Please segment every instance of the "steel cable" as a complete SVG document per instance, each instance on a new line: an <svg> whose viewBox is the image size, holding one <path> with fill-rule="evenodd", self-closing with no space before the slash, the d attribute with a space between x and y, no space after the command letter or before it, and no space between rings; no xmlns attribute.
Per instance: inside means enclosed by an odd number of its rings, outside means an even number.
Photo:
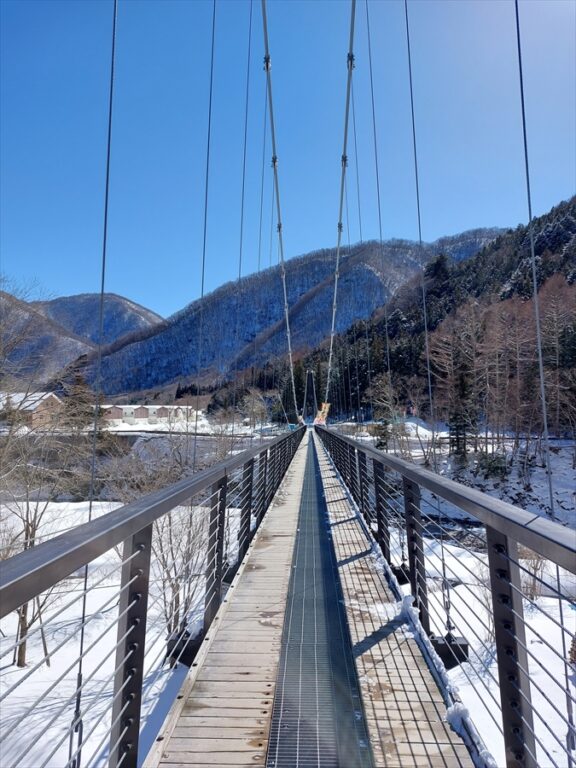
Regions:
<svg viewBox="0 0 576 768"><path fill-rule="evenodd" d="M329 352L325 398L325 402L329 403L330 384L332 369L336 320L340 256L343 225L342 223L345 191L346 170L348 161L347 154L347 147L352 80L354 65L354 55L353 51L355 20L356 0L351 1L351 10L349 44L347 58L347 79L345 109L343 146L341 161L340 193L339 198L338 228L332 309Z"/></svg>
<svg viewBox="0 0 576 768"><path fill-rule="evenodd" d="M209 79L209 94L205 169L204 188L203 234L202 249L201 272L200 312L198 341L198 367L196 388L195 429L192 466L193 472L196 468L200 387L200 375L202 363L203 342L204 306L203 302L205 286L208 209L209 180L210 176L210 161L213 91L215 43L216 15L216 0L213 0L211 34L210 74Z"/></svg>
<svg viewBox="0 0 576 768"><path fill-rule="evenodd" d="M283 236L278 173L278 160L272 95L271 62L269 50L266 4L266 0L262 0L262 11L264 42L265 47L264 68L266 73L272 152L272 161L277 219L278 242L284 302L284 310L288 351L288 355L293 402L296 420L299 416L297 401L294 374L293 355L289 311L284 254Z"/></svg>

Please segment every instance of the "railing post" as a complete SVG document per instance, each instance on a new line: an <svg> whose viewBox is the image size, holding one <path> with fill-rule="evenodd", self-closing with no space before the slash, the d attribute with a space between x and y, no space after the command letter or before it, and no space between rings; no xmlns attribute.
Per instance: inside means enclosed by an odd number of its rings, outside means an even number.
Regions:
<svg viewBox="0 0 576 768"><path fill-rule="evenodd" d="M121 763L124 768L136 768L137 764L143 677L152 536L153 525L149 525L124 542L119 607L119 619L117 631L117 642L110 742L109 767L114 768Z"/></svg>
<svg viewBox="0 0 576 768"><path fill-rule="evenodd" d="M267 508L267 496L268 474L268 451L267 449L260 454L259 468L260 472L259 472L261 480L260 487L260 502L258 506L257 527L258 528Z"/></svg>
<svg viewBox="0 0 576 768"><path fill-rule="evenodd" d="M329 453L331 454L335 464L345 484L348 485L346 467L346 456L343 451L342 442L332 435L327 436Z"/></svg>
<svg viewBox="0 0 576 768"><path fill-rule="evenodd" d="M384 491L385 479L385 472L383 466L377 459L373 459L373 469L375 493L376 515L377 528L376 537L385 560L390 564L390 535L388 523L388 517L386 513L386 500Z"/></svg>
<svg viewBox="0 0 576 768"><path fill-rule="evenodd" d="M525 635L520 574L516 541L487 526L486 530L497 658L507 768L537 768L536 751Z"/></svg>
<svg viewBox="0 0 576 768"><path fill-rule="evenodd" d="M425 632L430 635L430 624L428 604L424 552L420 506L420 489L418 485L404 477L403 482L405 514L409 561L409 575L412 592L415 597L420 616L420 621Z"/></svg>
<svg viewBox="0 0 576 768"><path fill-rule="evenodd" d="M238 536L239 547L238 562L241 562L247 551L250 541L251 523L252 501L253 478L254 460L252 459L244 465L242 480L242 490L243 498L240 516L240 524Z"/></svg>
<svg viewBox="0 0 576 768"><path fill-rule="evenodd" d="M352 496L357 503L358 500L356 490L356 477L357 465L355 451L354 447L350 444L346 444L348 462L348 468L349 486Z"/></svg>
<svg viewBox="0 0 576 768"><path fill-rule="evenodd" d="M367 476L367 464L365 455L360 449L357 452L358 473L359 487L359 506L362 514L366 522L370 525L370 522L368 512L368 499Z"/></svg>
<svg viewBox="0 0 576 768"><path fill-rule="evenodd" d="M267 510L271 503L275 490L277 459L278 452L277 449L277 445L273 445L270 449L268 458L267 475L268 480L267 485L266 504L265 509Z"/></svg>
<svg viewBox="0 0 576 768"><path fill-rule="evenodd" d="M206 586L204 620L204 632L206 633L220 605L222 588L223 562L224 538L226 507L227 477L225 476L212 486L212 497L209 522L208 547L208 555L209 559L206 570Z"/></svg>

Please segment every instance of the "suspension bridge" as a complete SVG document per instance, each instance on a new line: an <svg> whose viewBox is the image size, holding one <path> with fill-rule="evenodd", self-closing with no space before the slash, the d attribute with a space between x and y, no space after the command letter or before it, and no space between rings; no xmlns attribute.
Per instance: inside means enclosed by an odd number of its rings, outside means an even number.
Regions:
<svg viewBox="0 0 576 768"><path fill-rule="evenodd" d="M574 636L574 584L576 544L573 532L558 523L496 499L339 433L332 425L300 426L165 488L65 532L3 562L0 578L0 617L16 616L16 640L3 642L0 753L2 768L94 767L265 766L269 768L356 768L420 766L574 767L576 760L574 668L568 652ZM321 422L326 420L331 391L346 178L349 115L353 102L355 0L352 0L336 257L327 380ZM273 158L274 190L292 399L298 415L286 283L266 6L263 1L264 59ZM104 284L115 42L114 25L112 55L102 274ZM23 644L40 652L23 672L7 662ZM416 129L410 68L410 88L416 188L419 197ZM314 378L306 375L305 407L310 387L317 407ZM210 119L205 182L208 205ZM430 414L435 414L428 359ZM545 395L542 389L544 437L547 442ZM421 283L427 345L426 294ZM410 51L408 6L405 2L407 43ZM466 702L459 693L455 678L466 688ZM210 96L214 56L214 2ZM205 208L203 265L206 247Z"/></svg>

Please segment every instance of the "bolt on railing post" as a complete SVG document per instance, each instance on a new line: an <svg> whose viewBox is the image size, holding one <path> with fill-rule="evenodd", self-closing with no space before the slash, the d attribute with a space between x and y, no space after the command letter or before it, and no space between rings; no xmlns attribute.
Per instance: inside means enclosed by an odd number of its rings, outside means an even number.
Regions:
<svg viewBox="0 0 576 768"><path fill-rule="evenodd" d="M212 486L212 497L209 522L208 545L208 555L209 559L206 570L206 585L204 619L204 632L206 633L220 605L222 593L223 559L226 507L227 483L227 477L225 476Z"/></svg>
<svg viewBox="0 0 576 768"><path fill-rule="evenodd" d="M388 523L388 517L386 513L386 502L384 490L385 480L385 472L383 466L377 459L373 459L373 468L375 495L377 529L376 536L378 542L385 560L390 564L390 535Z"/></svg>
<svg viewBox="0 0 576 768"><path fill-rule="evenodd" d="M416 600L416 606L419 611L420 621L425 632L430 635L430 623L427 592L423 537L420 507L420 489L418 485L404 477L403 482L404 500L406 527L409 561L409 576L412 592Z"/></svg>
<svg viewBox="0 0 576 768"><path fill-rule="evenodd" d="M252 503L254 464L254 460L252 459L244 465L242 480L242 491L243 499L240 516L240 524L238 536L239 548L238 562L241 562L245 555L250 542Z"/></svg>
<svg viewBox="0 0 576 768"><path fill-rule="evenodd" d="M488 561L494 618L494 625L507 768L536 768L537 766L527 652L517 545L515 541L487 526Z"/></svg>
<svg viewBox="0 0 576 768"><path fill-rule="evenodd" d="M119 607L119 620L117 630L117 642L112 713L112 725L110 733L110 744L109 767L114 768L121 763L124 768L137 768L144 659L153 525L149 525L124 542Z"/></svg>

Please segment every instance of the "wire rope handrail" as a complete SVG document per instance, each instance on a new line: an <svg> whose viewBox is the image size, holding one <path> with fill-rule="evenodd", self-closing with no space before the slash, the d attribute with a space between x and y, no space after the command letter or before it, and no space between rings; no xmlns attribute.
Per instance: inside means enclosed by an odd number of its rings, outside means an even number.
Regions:
<svg viewBox="0 0 576 768"><path fill-rule="evenodd" d="M376 460L385 467L397 472L409 480L453 503L482 523L513 537L519 542L543 556L558 563L562 567L571 572L576 574L576 547L566 534L566 528L558 523L528 512L504 501L500 500L417 466L398 457L383 453L369 446L360 445L352 439L317 426L316 429L323 439L328 436L364 453L368 457Z"/></svg>
<svg viewBox="0 0 576 768"><path fill-rule="evenodd" d="M285 435L274 439L265 446L258 446L206 470L200 472L190 479L185 479L111 512L91 522L78 527L15 556L4 562L0 576L0 617L4 616L35 596L38 591L38 578L42 581L42 591L49 588L103 553L118 545L162 516L176 506L216 483L263 452L272 450L291 437Z"/></svg>
<svg viewBox="0 0 576 768"><path fill-rule="evenodd" d="M169 689L173 671L180 663L189 667L219 608L227 588L245 556L253 536L270 505L305 431L300 428L242 453L182 481L45 542L4 562L0 580L0 598L3 618L55 587L80 567L112 551L119 561L101 577L61 608L50 609L40 630L23 631L19 644L49 628L56 645L42 649L38 637L29 652L36 656L30 669L22 673L13 665L2 668L11 681L4 690L6 700L14 701L16 723L32 718L26 737L14 740L15 729L7 720L0 736L0 746L9 764L20 764L24 753L46 764L64 758L66 740L70 739L67 767L77 768L84 749L83 765L100 764L107 743L110 766L137 766L140 735L153 729L155 700ZM66 649L79 627L68 619L70 606L85 597L92 587L110 589L107 599L92 606L84 623L93 622L82 657L88 673L71 678L79 659ZM44 733L58 731L48 753L36 753ZM49 715L39 721L34 715L43 708Z"/></svg>
<svg viewBox="0 0 576 768"><path fill-rule="evenodd" d="M452 685L446 671L458 666L457 689L464 680L469 698L479 703L503 740L506 766L535 768L548 759L550 765L572 765L572 712L575 701L563 671L569 664L566 641L574 633L564 618L569 605L576 607L572 574L576 574L576 536L560 523L531 513L330 430L319 426L315 428L370 532L379 544L387 564L386 573L399 599L407 589L415 601L418 630L425 646L436 652L430 657L435 665L444 665L443 684ZM450 527L450 510L441 510L443 499L475 520L477 528L467 526L461 540ZM399 508L397 476L403 491L403 513ZM530 565L532 558L539 558L542 571ZM401 566L395 565L401 549ZM557 576L563 567L562 582ZM454 527L462 522L455 517Z"/></svg>

